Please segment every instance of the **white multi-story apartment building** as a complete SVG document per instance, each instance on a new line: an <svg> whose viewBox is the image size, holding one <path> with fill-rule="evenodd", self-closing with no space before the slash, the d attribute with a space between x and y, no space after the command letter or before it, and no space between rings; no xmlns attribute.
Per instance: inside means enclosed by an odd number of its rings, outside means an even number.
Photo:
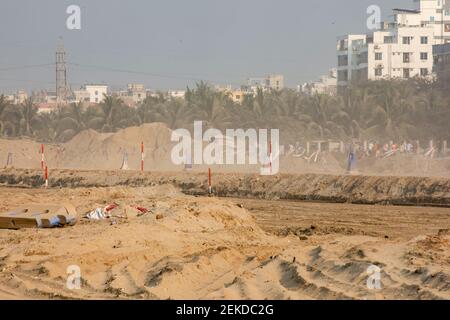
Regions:
<svg viewBox="0 0 450 320"><path fill-rule="evenodd" d="M374 32L372 39L368 39L367 49L368 65L367 64L368 79L397 78L402 78L406 79L417 76L426 77L432 73L433 67L433 52L430 43L434 36L433 27L398 27L396 28Z"/></svg>
<svg viewBox="0 0 450 320"><path fill-rule="evenodd" d="M363 79L367 79L368 71L368 58L367 35L354 35L349 35L338 38L337 55L338 64L337 67L337 81L338 91L343 87L347 86L349 82L354 82Z"/></svg>
<svg viewBox="0 0 450 320"><path fill-rule="evenodd" d="M379 29L367 35L348 35L338 38L337 54L338 62L338 85L339 91L351 82L389 78L401 78L405 79L416 76L429 77L433 69L433 45L450 42L450 0L415 0L416 10L394 9L394 22L382 22Z"/></svg>
<svg viewBox="0 0 450 320"><path fill-rule="evenodd" d="M431 44L441 44L450 43L450 0L414 0L415 10L404 10L400 9L394 10L394 20L397 24L404 25L427 26L432 26L434 30L434 43L432 40Z"/></svg>

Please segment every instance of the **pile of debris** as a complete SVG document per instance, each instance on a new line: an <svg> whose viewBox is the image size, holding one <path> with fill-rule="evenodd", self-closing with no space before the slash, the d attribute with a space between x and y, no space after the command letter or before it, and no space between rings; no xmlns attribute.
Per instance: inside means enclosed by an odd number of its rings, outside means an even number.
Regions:
<svg viewBox="0 0 450 320"><path fill-rule="evenodd" d="M64 205L44 204L37 204L22 207L0 214L0 229L8 229L35 228L49 228L71 226L77 222L77 213L75 207L69 204ZM91 221L109 220L111 224L115 224L119 221L125 220L142 216L149 214L155 214L156 219L163 219L163 214L154 212L155 208L149 209L139 205L121 205L116 203L112 203L104 207L99 207L85 214L82 218Z"/></svg>
<svg viewBox="0 0 450 320"><path fill-rule="evenodd" d="M106 206L101 208L101 207L97 208L86 214L83 218L90 220L101 220L110 219L112 224L115 224L117 221L117 219L125 219L142 216L152 212L148 209L141 206L135 205L130 205L122 206L116 203L111 204Z"/></svg>

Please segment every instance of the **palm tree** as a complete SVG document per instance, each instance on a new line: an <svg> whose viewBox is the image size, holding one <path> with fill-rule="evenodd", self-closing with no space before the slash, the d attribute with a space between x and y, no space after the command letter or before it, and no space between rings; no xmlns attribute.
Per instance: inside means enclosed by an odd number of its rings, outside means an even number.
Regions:
<svg viewBox="0 0 450 320"><path fill-rule="evenodd" d="M38 110L33 101L32 98L27 98L24 102L21 107L22 116L21 123L21 129L22 133L29 137L33 136L34 127L38 126L39 124L40 119L38 115Z"/></svg>
<svg viewBox="0 0 450 320"><path fill-rule="evenodd" d="M184 101L176 100L172 100L165 104L160 104L155 107L154 112L152 116L155 122L161 122L166 124L169 128L173 130L183 128L193 128L193 122L199 118L197 110L191 106L190 108Z"/></svg>
<svg viewBox="0 0 450 320"><path fill-rule="evenodd" d="M60 141L68 141L78 133L83 130L87 128L84 119L82 102L78 103L73 103L65 107L58 109L57 114L58 121L57 122L56 131L57 139Z"/></svg>
<svg viewBox="0 0 450 320"><path fill-rule="evenodd" d="M2 123L2 131L3 135L10 136L18 136L20 133L20 126L23 115L20 109L16 105L7 104L4 108L0 116L1 116L0 120Z"/></svg>
<svg viewBox="0 0 450 320"><path fill-rule="evenodd" d="M101 104L101 106L104 116L104 125L102 129L103 132L111 132L115 130L114 121L115 123L116 117L117 110L122 106L123 106L123 101L120 99L113 96L108 96L104 95L104 100Z"/></svg>

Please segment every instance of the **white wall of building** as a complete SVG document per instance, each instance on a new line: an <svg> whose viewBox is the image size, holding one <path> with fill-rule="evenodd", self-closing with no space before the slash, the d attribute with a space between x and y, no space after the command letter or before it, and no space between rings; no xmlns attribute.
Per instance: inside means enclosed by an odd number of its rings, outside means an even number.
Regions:
<svg viewBox="0 0 450 320"><path fill-rule="evenodd" d="M432 40L434 36L433 27L399 27L399 28L386 31L378 31L373 33L373 43L368 43L368 79L373 80L388 78L408 78L418 76L427 76L431 75L433 67L433 62L432 45L429 44ZM391 37L394 43L385 43L385 37ZM424 44L424 39L428 40Z"/></svg>
<svg viewBox="0 0 450 320"><path fill-rule="evenodd" d="M100 103L104 101L104 96L107 95L108 87L107 85L84 85L81 89L87 92L89 96L89 102L92 103Z"/></svg>

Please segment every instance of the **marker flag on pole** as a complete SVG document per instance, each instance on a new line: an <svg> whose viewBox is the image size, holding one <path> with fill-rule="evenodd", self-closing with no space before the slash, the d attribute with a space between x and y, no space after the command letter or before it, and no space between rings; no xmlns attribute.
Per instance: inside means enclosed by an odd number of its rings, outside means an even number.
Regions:
<svg viewBox="0 0 450 320"><path fill-rule="evenodd" d="M145 143L141 142L141 170L143 173L144 169L144 144Z"/></svg>
<svg viewBox="0 0 450 320"><path fill-rule="evenodd" d="M44 169L45 158L44 155L44 144L41 144L41 169Z"/></svg>
<svg viewBox="0 0 450 320"><path fill-rule="evenodd" d="M49 167L45 166L44 178L45 182L45 187L48 187L48 168Z"/></svg>

